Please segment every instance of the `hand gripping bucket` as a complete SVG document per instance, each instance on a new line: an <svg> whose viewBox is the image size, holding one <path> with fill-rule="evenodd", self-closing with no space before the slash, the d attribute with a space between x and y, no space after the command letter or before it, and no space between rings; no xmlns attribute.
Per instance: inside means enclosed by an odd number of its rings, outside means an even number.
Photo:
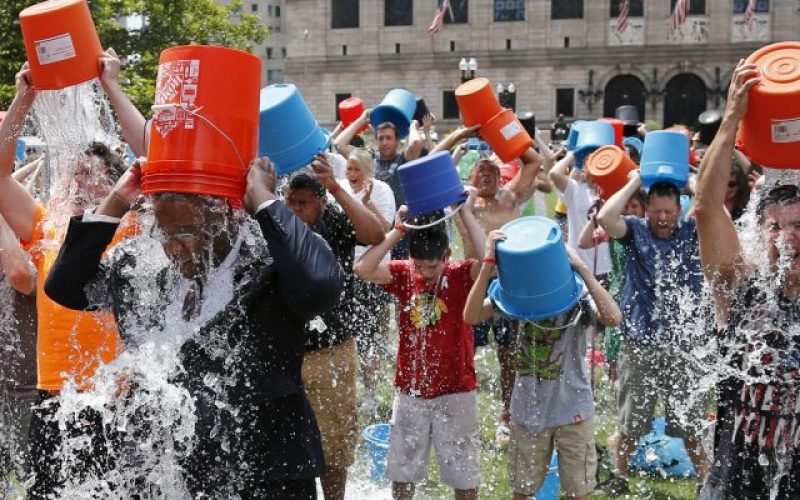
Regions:
<svg viewBox="0 0 800 500"><path fill-rule="evenodd" d="M584 120L577 120L571 124L565 147L567 151L574 151L577 143L580 132L584 125L589 122Z"/></svg>
<svg viewBox="0 0 800 500"><path fill-rule="evenodd" d="M215 195L237 200L243 199L248 164L256 155L258 127L258 97L261 75L261 61L256 56L237 50L216 46L193 45L172 47L161 52L157 80L151 138L147 155L147 161L142 170L142 189L144 193L176 192ZM233 70L237 78L229 77Z"/></svg>
<svg viewBox="0 0 800 500"><path fill-rule="evenodd" d="M800 41L788 41L768 45L756 51L747 58L746 62L757 65L763 82L750 89L748 109L739 127L738 138L743 147L743 152L757 163L771 168L800 169Z"/></svg>
<svg viewBox="0 0 800 500"><path fill-rule="evenodd" d="M463 185L451 156L448 151L442 151L404 164L398 168L398 175L409 210L407 214L411 217L444 209L449 206L464 201L466 197Z"/></svg>
<svg viewBox="0 0 800 500"><path fill-rule="evenodd" d="M554 317L570 310L579 300L583 284L579 274L572 269L560 229L554 221L540 216L530 216L516 219L504 225L501 229L507 236L506 240L498 242L496 247L498 279L491 284L489 293L501 311L510 316L522 320L534 321Z"/></svg>
<svg viewBox="0 0 800 500"><path fill-rule="evenodd" d="M646 135L640 163L642 184L645 188L649 188L654 184L660 182L669 182L673 184L679 189L683 189L688 180L689 168L689 139L684 133L672 130L654 131Z"/></svg>
<svg viewBox="0 0 800 500"><path fill-rule="evenodd" d="M585 171L590 180L598 186L602 198L607 200L609 198L627 184L629 172L638 168L635 164L629 157L624 150L615 145L605 146L598 149L587 158L586 162Z"/></svg>
<svg viewBox="0 0 800 500"><path fill-rule="evenodd" d="M624 124L621 120L614 118L610 118L604 117L599 120L610 124L614 130L614 135L615 139L614 144L621 148L623 144L624 130Z"/></svg>
<svg viewBox="0 0 800 500"><path fill-rule="evenodd" d="M404 138L408 135L411 122L415 112L417 104L415 96L410 92L404 89L393 89L387 93L382 102L371 111L370 116L370 121L374 129L383 123L388 122L393 124L397 129L400 139Z"/></svg>
<svg viewBox="0 0 800 500"><path fill-rule="evenodd" d="M464 125L468 127L476 125L482 125L502 111L499 101L493 89L489 80L485 78L475 78L464 83L455 89L455 95Z"/></svg>
<svg viewBox="0 0 800 500"><path fill-rule="evenodd" d="M359 118L364 113L365 108L363 101L357 97L350 97L340 102L338 107L343 129L347 127ZM362 128L357 131L357 133L361 133L369 127L365 124Z"/></svg>
<svg viewBox="0 0 800 500"><path fill-rule="evenodd" d="M575 146L576 168L582 169L585 158L597 149L603 146L615 144L615 136L614 129L611 124L599 120L587 122L581 127Z"/></svg>
<svg viewBox="0 0 800 500"><path fill-rule="evenodd" d="M31 77L34 88L41 90L53 90L60 89L99 77L100 72L98 59L103 51L86 0L50 0L26 8L19 14L20 26L24 41L26 54L31 70Z"/></svg>
<svg viewBox="0 0 800 500"><path fill-rule="evenodd" d="M509 162L519 157L532 145L533 141L514 112L509 109L504 109L483 125L480 130L480 134L498 156L504 162Z"/></svg>
<svg viewBox="0 0 800 500"><path fill-rule="evenodd" d="M386 483L385 472L389 447L391 426L389 424L381 423L367 426L363 432L363 436L366 443L366 452L368 460L369 479L373 482L378 483Z"/></svg>
<svg viewBox="0 0 800 500"><path fill-rule="evenodd" d="M268 157L274 163L277 175L290 173L309 164L313 158L327 147L329 140L329 132L320 127L296 86L292 84L273 84L261 90L260 101L259 140L259 155Z"/></svg>

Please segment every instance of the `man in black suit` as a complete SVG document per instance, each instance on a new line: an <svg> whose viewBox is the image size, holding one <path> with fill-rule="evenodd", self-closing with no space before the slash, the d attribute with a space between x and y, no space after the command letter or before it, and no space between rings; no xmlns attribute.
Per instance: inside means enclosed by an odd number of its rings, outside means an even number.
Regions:
<svg viewBox="0 0 800 500"><path fill-rule="evenodd" d="M73 309L112 309L123 341L133 346L140 331L162 331L181 321L197 329L180 347L181 368L171 380L191 394L196 422L192 448L180 458L188 490L193 498L316 498L315 479L325 473L318 427L301 381L305 323L336 303L342 289L343 273L329 247L274 196L275 178L269 160L261 159L250 164L244 206L260 228L248 229L253 222L221 198L188 194L158 193L153 196L154 232L159 238L172 267L155 269L151 259L144 259L147 238L129 240L105 258L103 253L121 219L140 192L139 166L132 167L93 213L72 218L65 241L44 288L54 301Z"/></svg>

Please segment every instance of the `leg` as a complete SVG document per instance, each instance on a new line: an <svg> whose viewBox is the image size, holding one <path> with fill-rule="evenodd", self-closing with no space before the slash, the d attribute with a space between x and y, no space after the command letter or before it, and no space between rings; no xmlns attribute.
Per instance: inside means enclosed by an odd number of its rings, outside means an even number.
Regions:
<svg viewBox="0 0 800 500"><path fill-rule="evenodd" d="M415 483L408 483L392 482L392 498L395 500L410 500L414 497L415 489Z"/></svg>
<svg viewBox="0 0 800 500"><path fill-rule="evenodd" d="M503 409L500 416L500 425L508 426L510 419L510 410L511 400L516 374L516 359L519 322L502 317L492 322L492 326L498 348L498 359L501 370L501 395L503 403Z"/></svg>
<svg viewBox="0 0 800 500"><path fill-rule="evenodd" d="M455 489L463 491L476 490L481 483L480 464L480 434L477 395L475 391L437 397L431 401L434 415L432 422L432 438L438 460L442 482Z"/></svg>
<svg viewBox="0 0 800 500"><path fill-rule="evenodd" d="M477 500L478 496L478 492L477 487L473 489L465 490L461 490L455 489L454 491L456 500Z"/></svg>
<svg viewBox="0 0 800 500"><path fill-rule="evenodd" d="M569 499L583 499L588 497L594 489L596 484L595 479L597 464L593 419L591 418L576 424L564 425L555 430L555 441L558 452L560 481L560 489Z"/></svg>
<svg viewBox="0 0 800 500"><path fill-rule="evenodd" d="M554 431L546 429L538 433L532 433L525 427L511 419L511 434L508 451L508 462L509 482L514 493L514 500L530 500L536 491L544 484L551 462L554 445Z"/></svg>
<svg viewBox="0 0 800 500"><path fill-rule="evenodd" d="M698 482L702 484L703 480L705 479L708 468L708 462L705 451L700 438L696 437L688 437L684 439L684 443L691 461L692 461L698 476Z"/></svg>
<svg viewBox="0 0 800 500"><path fill-rule="evenodd" d="M425 479L427 473L430 451L433 414L431 410L431 401L417 398L398 393L395 397L391 424L390 443L387 457L386 478L393 482L393 490L394 498L404 499L413 497L415 484Z"/></svg>
<svg viewBox="0 0 800 500"><path fill-rule="evenodd" d="M345 487L348 473L347 468L338 468L328 467L325 475L321 477L321 481L324 497L325 500L344 500L345 496Z"/></svg>

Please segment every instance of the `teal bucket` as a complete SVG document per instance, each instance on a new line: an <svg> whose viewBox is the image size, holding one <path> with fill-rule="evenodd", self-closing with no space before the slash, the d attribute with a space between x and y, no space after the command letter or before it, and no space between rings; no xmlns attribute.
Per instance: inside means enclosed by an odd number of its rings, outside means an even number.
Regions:
<svg viewBox="0 0 800 500"><path fill-rule="evenodd" d="M558 457L557 452L554 451L552 455L551 461L545 481L540 488L536 492L534 496L536 500L556 500L559 498L560 480L558 469Z"/></svg>
<svg viewBox="0 0 800 500"><path fill-rule="evenodd" d="M382 102L371 110L370 115L370 121L373 129L386 122L392 123L396 127L400 139L405 138L409 133L410 125L417 107L417 101L415 96L410 92L404 89L393 89L387 93Z"/></svg>
<svg viewBox="0 0 800 500"><path fill-rule="evenodd" d="M363 430L363 436L366 443L366 452L368 461L369 479L373 482L378 483L382 483L386 482L385 474L390 438L391 425L382 423L370 425Z"/></svg>

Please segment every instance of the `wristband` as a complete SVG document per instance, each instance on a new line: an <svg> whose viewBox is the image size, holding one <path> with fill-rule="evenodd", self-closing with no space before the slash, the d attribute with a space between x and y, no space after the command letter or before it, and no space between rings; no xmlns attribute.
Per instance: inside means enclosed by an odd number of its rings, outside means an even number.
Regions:
<svg viewBox="0 0 800 500"><path fill-rule="evenodd" d="M492 265L496 265L496 258L486 257L481 261L485 264Z"/></svg>
<svg viewBox="0 0 800 500"><path fill-rule="evenodd" d="M341 190L341 186L337 182L330 188L328 190L331 195L335 195L337 192Z"/></svg>
<svg viewBox="0 0 800 500"><path fill-rule="evenodd" d="M396 230L402 234L406 234L407 230L406 226L402 223L399 223L395 225L394 228Z"/></svg>

